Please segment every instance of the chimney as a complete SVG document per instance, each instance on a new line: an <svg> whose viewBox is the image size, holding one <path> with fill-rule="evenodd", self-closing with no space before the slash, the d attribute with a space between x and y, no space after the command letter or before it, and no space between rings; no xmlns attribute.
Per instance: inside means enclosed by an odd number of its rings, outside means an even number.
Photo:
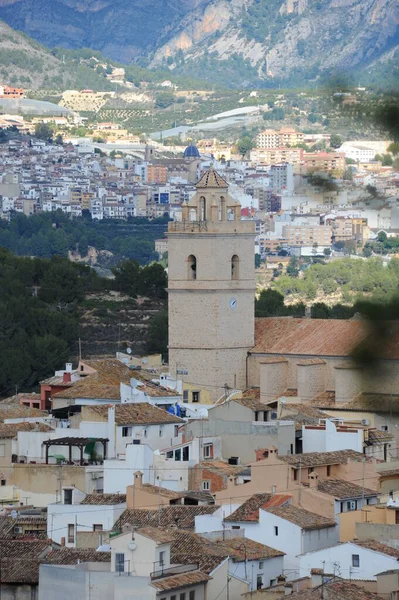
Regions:
<svg viewBox="0 0 399 600"><path fill-rule="evenodd" d="M311 569L310 576L311 574L311 582L312 588L318 587L322 585L323 583L323 570L321 569L313 568L315 569Z"/></svg>
<svg viewBox="0 0 399 600"><path fill-rule="evenodd" d="M134 473L134 485L137 489L141 489L143 484L142 483L143 472L138 471Z"/></svg>
<svg viewBox="0 0 399 600"><path fill-rule="evenodd" d="M65 369L68 373L72 373L72 363L66 363L66 365Z"/></svg>
<svg viewBox="0 0 399 600"><path fill-rule="evenodd" d="M63 375L63 383L70 383L71 381L71 373L69 372L64 372Z"/></svg>
<svg viewBox="0 0 399 600"><path fill-rule="evenodd" d="M313 470L309 475L308 480L309 478L309 487L314 489L317 488L318 484L318 475Z"/></svg>
<svg viewBox="0 0 399 600"><path fill-rule="evenodd" d="M61 546L64 547L65 547L65 537L62 537L61 540Z"/></svg>

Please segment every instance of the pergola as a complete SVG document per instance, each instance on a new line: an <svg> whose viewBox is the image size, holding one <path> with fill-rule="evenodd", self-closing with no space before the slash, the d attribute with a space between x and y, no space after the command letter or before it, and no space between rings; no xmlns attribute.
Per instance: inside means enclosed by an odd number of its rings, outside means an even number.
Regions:
<svg viewBox="0 0 399 600"><path fill-rule="evenodd" d="M49 448L52 446L68 446L69 452L69 463L72 463L72 448L80 448L80 465L82 466L84 463L84 449L90 444L98 442L103 444L104 452L104 459L106 459L108 438L94 438L72 437L61 437L63 438L50 439L42 442L46 449L46 464L49 464Z"/></svg>

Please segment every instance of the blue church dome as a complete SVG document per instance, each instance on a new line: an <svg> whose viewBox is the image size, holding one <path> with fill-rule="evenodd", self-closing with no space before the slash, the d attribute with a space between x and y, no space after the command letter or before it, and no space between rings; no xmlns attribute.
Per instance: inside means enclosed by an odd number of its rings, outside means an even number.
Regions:
<svg viewBox="0 0 399 600"><path fill-rule="evenodd" d="M183 157L186 158L200 158L200 154L198 148L194 145L191 144L185 149Z"/></svg>

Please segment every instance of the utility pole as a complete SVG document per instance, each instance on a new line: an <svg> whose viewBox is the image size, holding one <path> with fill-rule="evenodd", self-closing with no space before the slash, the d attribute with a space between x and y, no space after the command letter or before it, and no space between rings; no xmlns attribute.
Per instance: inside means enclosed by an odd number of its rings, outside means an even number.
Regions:
<svg viewBox="0 0 399 600"><path fill-rule="evenodd" d="M82 358L82 354L81 343L81 339L79 336L79 359L81 362Z"/></svg>
<svg viewBox="0 0 399 600"><path fill-rule="evenodd" d="M301 502L301 483L302 467L301 456L299 459L299 478L298 497L298 503L300 506Z"/></svg>
<svg viewBox="0 0 399 600"><path fill-rule="evenodd" d="M362 461L362 508L364 504L365 489L364 488L365 470L365 456L363 456Z"/></svg>

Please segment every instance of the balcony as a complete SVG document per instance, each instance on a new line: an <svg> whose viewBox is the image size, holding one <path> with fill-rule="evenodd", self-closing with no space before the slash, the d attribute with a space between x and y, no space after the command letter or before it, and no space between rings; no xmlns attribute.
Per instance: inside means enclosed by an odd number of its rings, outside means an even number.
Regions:
<svg viewBox="0 0 399 600"><path fill-rule="evenodd" d="M154 580L162 578L180 574L199 570L199 564L197 563L195 564L181 565L177 565L167 568L162 568L151 573L150 576L151 580Z"/></svg>

